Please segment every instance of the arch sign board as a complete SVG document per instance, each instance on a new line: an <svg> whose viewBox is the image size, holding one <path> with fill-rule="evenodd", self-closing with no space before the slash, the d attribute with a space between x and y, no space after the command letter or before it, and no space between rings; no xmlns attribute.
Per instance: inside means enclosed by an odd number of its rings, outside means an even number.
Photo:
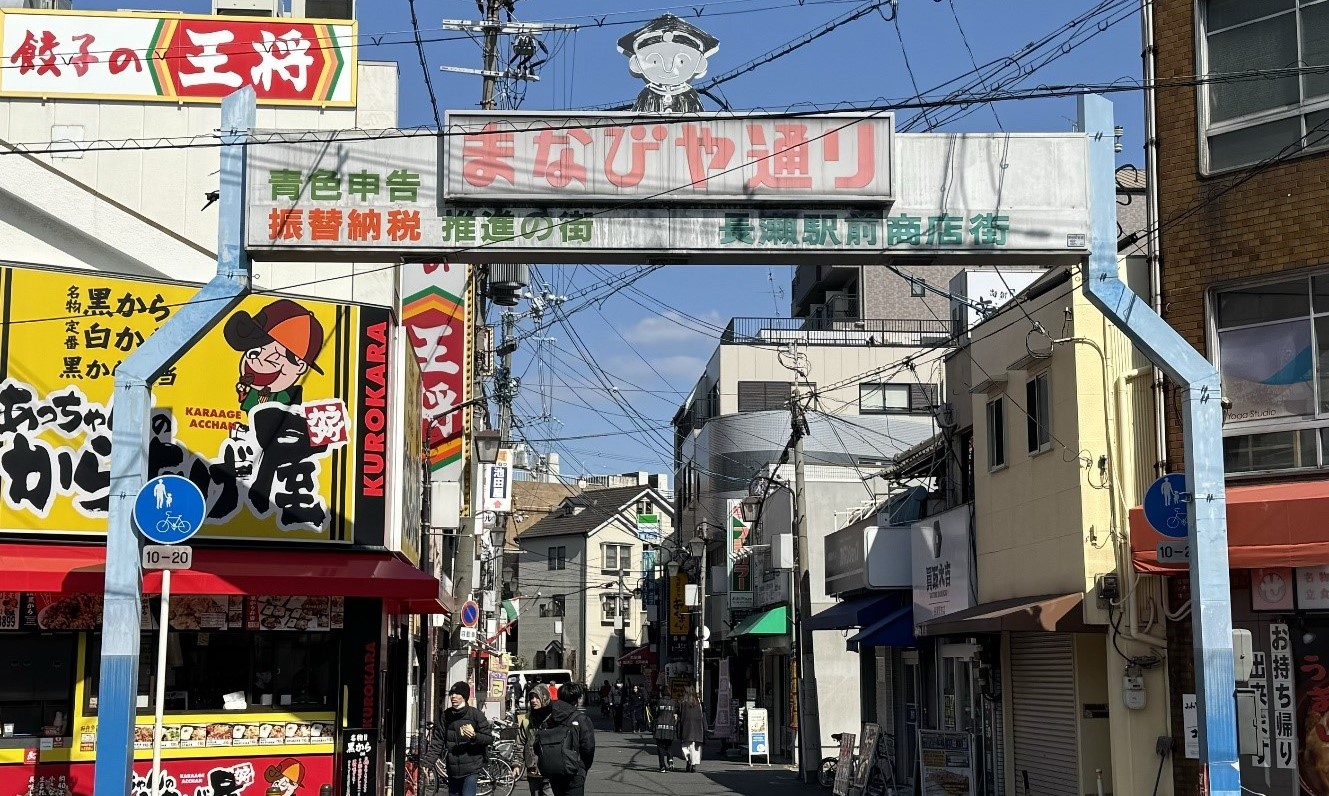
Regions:
<svg viewBox="0 0 1329 796"><path fill-rule="evenodd" d="M879 263L894 256L930 262L1038 263L1077 262L1086 254L1089 219L1085 137L1077 134L896 134L891 114L751 115L716 114L668 115L504 112L449 113L445 130L300 134L298 142L271 136L247 150L247 246L256 260L392 259L407 251L463 262L529 262Z"/></svg>

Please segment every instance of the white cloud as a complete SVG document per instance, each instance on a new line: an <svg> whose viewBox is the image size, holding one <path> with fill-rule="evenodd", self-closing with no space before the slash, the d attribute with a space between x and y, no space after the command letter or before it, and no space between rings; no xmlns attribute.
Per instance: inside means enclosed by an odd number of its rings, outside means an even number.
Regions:
<svg viewBox="0 0 1329 796"><path fill-rule="evenodd" d="M610 357L604 365L607 371L622 379L650 389L674 389L686 394L705 371L706 360L691 355L646 356L649 366L638 357L626 355ZM660 385L660 375L667 379L667 384Z"/></svg>
<svg viewBox="0 0 1329 796"><path fill-rule="evenodd" d="M697 316L705 325L692 318L684 317L673 311L667 311L662 315L648 315L623 331L623 337L633 344L644 345L674 345L699 346L716 343L719 335L715 328L722 328L726 322L713 310L705 314Z"/></svg>

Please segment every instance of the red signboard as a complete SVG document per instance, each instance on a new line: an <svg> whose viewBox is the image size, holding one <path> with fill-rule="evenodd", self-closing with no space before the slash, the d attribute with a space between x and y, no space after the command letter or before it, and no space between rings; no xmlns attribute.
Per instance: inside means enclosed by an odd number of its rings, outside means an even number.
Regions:
<svg viewBox="0 0 1329 796"><path fill-rule="evenodd" d="M284 796L300 796L319 793L321 786L333 784L333 755L294 755L286 756L211 758L162 761L162 796L264 796L269 793ZM0 765L0 796L92 796L95 764L91 762ZM129 796L151 796L150 761L139 761L134 764L134 779Z"/></svg>
<svg viewBox="0 0 1329 796"><path fill-rule="evenodd" d="M75 97L150 101L215 102L243 86L253 86L260 104L354 105L355 100L356 42L354 21L334 23L304 20L130 13L34 12L11 10L0 13L3 62L0 71L0 96Z"/></svg>

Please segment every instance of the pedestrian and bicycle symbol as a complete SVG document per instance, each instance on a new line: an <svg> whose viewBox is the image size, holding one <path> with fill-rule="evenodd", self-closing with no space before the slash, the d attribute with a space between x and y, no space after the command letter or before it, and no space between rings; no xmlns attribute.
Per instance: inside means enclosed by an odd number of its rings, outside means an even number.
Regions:
<svg viewBox="0 0 1329 796"><path fill-rule="evenodd" d="M1159 478L1149 487L1144 496L1142 509L1146 519L1152 527L1162 535L1174 538L1184 538L1188 536L1189 519L1189 502L1186 495L1186 487L1184 473L1170 473Z"/></svg>
<svg viewBox="0 0 1329 796"><path fill-rule="evenodd" d="M151 479L140 490L135 500L133 512L133 519L140 533L148 540L158 544L171 545L179 544L189 539L200 529L206 514L206 501L200 489L190 479L177 475L166 475Z"/></svg>

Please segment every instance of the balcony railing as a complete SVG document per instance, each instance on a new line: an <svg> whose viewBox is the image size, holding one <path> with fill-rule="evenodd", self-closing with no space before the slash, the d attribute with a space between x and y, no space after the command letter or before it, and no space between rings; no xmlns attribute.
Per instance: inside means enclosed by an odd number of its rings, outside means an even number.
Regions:
<svg viewBox="0 0 1329 796"><path fill-rule="evenodd" d="M747 344L796 343L804 345L833 346L859 346L924 347L945 344L953 337L952 323L944 320L902 319L879 319L861 320L818 318L762 318L745 317L731 319L721 338L721 344Z"/></svg>

